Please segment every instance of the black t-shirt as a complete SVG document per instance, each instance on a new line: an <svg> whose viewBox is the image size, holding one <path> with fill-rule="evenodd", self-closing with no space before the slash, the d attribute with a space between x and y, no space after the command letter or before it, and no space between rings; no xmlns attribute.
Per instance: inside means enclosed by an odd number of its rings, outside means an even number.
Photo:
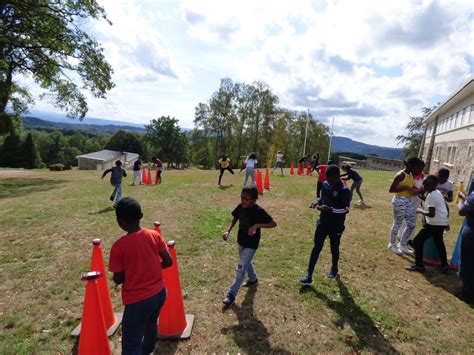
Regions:
<svg viewBox="0 0 474 355"><path fill-rule="evenodd" d="M256 249L258 248L260 239L260 228L258 228L253 236L248 236L248 230L252 225L257 224L264 224L269 223L273 220L271 216L261 207L257 204L249 208L243 208L240 203L232 212L232 216L239 219L238 242L242 247Z"/></svg>
<svg viewBox="0 0 474 355"><path fill-rule="evenodd" d="M139 171L141 167L141 163L142 164L140 160L136 160L134 163L133 170L135 171Z"/></svg>

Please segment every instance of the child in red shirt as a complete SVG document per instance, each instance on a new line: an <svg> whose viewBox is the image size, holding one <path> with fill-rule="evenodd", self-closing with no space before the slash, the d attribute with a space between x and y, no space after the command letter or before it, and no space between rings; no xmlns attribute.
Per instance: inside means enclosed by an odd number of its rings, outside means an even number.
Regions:
<svg viewBox="0 0 474 355"><path fill-rule="evenodd" d="M329 160L327 164L322 164L316 167L315 169L318 173L317 190L317 198L320 198L321 196L322 185L325 180L326 182L326 171L328 167L328 165L332 165L333 164L332 160Z"/></svg>
<svg viewBox="0 0 474 355"><path fill-rule="evenodd" d="M110 254L109 271L114 273L113 280L116 284L122 284L122 301L125 307L122 325L122 354L152 353L157 339L157 320L161 309L166 299L166 290L162 275L162 269L172 265L172 260L164 240L158 232L140 227L140 220L143 216L139 202L133 198L127 197L118 202L116 209L117 224L128 233L113 244Z"/></svg>

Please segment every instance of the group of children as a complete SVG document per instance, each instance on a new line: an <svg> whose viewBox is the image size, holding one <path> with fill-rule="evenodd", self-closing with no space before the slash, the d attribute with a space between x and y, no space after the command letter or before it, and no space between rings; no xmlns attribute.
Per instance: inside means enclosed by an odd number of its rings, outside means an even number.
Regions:
<svg viewBox="0 0 474 355"><path fill-rule="evenodd" d="M116 208L117 204L121 200L122 192L122 178L127 176L126 170L122 166L122 160L117 160L112 168L107 169L102 173L101 179L103 179L107 174L111 173L110 182L114 189L110 197L110 201L114 202L113 208ZM141 170L143 162L142 161L142 157L139 156L133 165L133 176L132 185L135 186L136 179L138 179L139 184L142 185L142 177ZM157 171L157 183L160 184L162 183L162 179L161 175L164 169L164 165L162 161L156 157L152 157L152 164L156 167Z"/></svg>
<svg viewBox="0 0 474 355"><path fill-rule="evenodd" d="M159 232L141 228L139 222L143 215L138 201L132 198L124 198L116 204L117 223L128 233L114 243L110 254L109 271L114 273L113 280L118 284L123 284L122 297L125 308L123 323L122 346L124 353L148 353L152 351L156 340L156 322L166 297L161 270L173 264L166 245ZM439 171L438 176L430 175L423 180L423 190L414 187L414 175L420 174L424 166L419 158L411 158L406 161L406 167L395 176L389 191L395 194L392 201L394 216L389 248L398 254L403 252L411 253L407 243L416 223L416 211L427 219L413 242L415 250L415 263L409 266L408 270L423 271L424 267L422 259L423 243L432 236L440 255L443 271L447 270L446 252L443 241L443 232L448 226L449 211L445 201L452 198L452 185L447 183L446 171ZM314 270L325 241L329 236L332 259L331 268L325 277L332 279L338 277L339 248L354 189L362 200L360 189L362 178L349 166L344 166L342 175L338 165L328 164L318 174L324 173L324 180L318 186L317 198L309 207L320 211L314 236L314 245L310 254L306 275L298 279L302 285L312 284ZM253 262L260 241L262 228L274 228L278 224L258 203L258 190L254 185L243 187L240 196L240 202L231 213L232 219L222 236L223 240L228 241L231 231L238 222L237 242L239 259L236 268L235 280L229 288L223 301L225 307L233 304L241 287L251 287L258 284L259 280ZM474 244L474 194L470 194L460 211L461 215L466 217L467 227L463 229L463 237L461 257L463 265L461 273L466 297L474 301L474 264L473 260ZM246 181L252 174L257 160L252 153L246 160ZM219 162L221 169L219 184L223 173L231 165L228 157L222 156ZM424 200L424 208L414 209L410 198L415 195ZM395 239L404 219L406 227L398 246ZM350 189L341 181L344 177L354 180ZM120 176L120 170L112 168L113 176ZM446 191L440 192L438 186L446 187Z"/></svg>

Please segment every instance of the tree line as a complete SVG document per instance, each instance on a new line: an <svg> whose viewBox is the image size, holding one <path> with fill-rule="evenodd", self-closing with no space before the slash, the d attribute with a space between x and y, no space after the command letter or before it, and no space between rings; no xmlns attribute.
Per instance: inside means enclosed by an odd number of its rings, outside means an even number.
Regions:
<svg viewBox="0 0 474 355"><path fill-rule="evenodd" d="M319 152L322 161L327 160L327 154L329 142L329 130L327 126L315 120L309 112L288 110L279 106L279 99L265 82L258 81L252 84L234 82L228 78L223 78L218 90L212 94L208 102L198 104L195 109L195 127L190 136L192 142L191 159L194 164L208 168L213 167L221 154L227 154L235 166L240 166L249 152L255 152L258 160L262 166L271 166L278 149L283 152L287 166L302 156L303 152L311 154ZM304 140L307 125L307 139L306 150L304 146Z"/></svg>

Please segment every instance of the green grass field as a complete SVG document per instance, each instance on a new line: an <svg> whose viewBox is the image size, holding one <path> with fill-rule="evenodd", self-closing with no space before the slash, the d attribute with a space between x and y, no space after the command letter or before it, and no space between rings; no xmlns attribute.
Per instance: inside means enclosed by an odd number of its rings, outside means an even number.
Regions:
<svg viewBox="0 0 474 355"><path fill-rule="evenodd" d="M180 342L158 342L156 353L219 352L241 353L388 352L471 352L474 348L474 310L452 294L461 287L456 273L442 275L436 267L429 267L425 274L411 273L403 269L412 258L397 256L386 250L391 222L391 195L387 192L393 173L361 170L368 209L351 208L341 246L340 280L328 280L323 277L330 267L329 242L325 246L315 272L314 288L301 288L294 280L304 275L312 243L317 212L308 208L315 195L315 177L271 176L272 189L258 201L277 220L278 228L262 231L262 240L254 262L261 284L250 290L242 289L233 307L223 312L221 302L233 280L237 257L235 229L228 244L220 238L230 219L230 212L239 202L240 187L245 174L223 175L223 188L217 188L218 171L165 171L161 186L131 186L131 177L124 178L123 195L139 198L144 211L142 226L152 228L155 220L161 221L164 239L177 241L177 252L186 311L197 317L191 340ZM69 334L80 321L85 284L80 279L81 273L88 271L93 238L101 238L106 261L113 242L123 234L116 222L109 198L111 185L99 179L101 171L81 171L51 172L41 171L0 174L0 354L22 354L52 352L70 353L76 344ZM447 250L450 257L462 219L452 212L451 229L446 239ZM122 311L119 289L109 282L115 311ZM120 332L111 338L113 353L120 353Z"/></svg>

